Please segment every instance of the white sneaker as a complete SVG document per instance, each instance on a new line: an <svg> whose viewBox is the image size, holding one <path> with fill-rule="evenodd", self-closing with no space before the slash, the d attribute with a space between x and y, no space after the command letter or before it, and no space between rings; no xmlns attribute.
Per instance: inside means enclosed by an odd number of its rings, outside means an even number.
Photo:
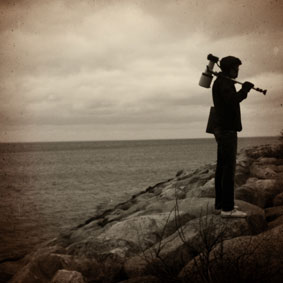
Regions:
<svg viewBox="0 0 283 283"><path fill-rule="evenodd" d="M239 209L239 206L235 205L234 204L234 209ZM215 208L216 211L221 211L221 209L217 209Z"/></svg>
<svg viewBox="0 0 283 283"><path fill-rule="evenodd" d="M243 218L247 217L247 213L240 211L236 209L234 209L230 211L223 211L222 209L221 213L221 217L226 218Z"/></svg>

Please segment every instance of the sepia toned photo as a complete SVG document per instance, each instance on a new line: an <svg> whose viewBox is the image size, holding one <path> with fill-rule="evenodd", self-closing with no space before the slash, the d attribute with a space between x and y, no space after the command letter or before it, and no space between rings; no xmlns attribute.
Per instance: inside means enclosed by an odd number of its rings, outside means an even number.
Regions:
<svg viewBox="0 0 283 283"><path fill-rule="evenodd" d="M23 283L119 283L202 283L283 282L283 12L283 0L63 0L0 0L0 7L0 282Z"/></svg>

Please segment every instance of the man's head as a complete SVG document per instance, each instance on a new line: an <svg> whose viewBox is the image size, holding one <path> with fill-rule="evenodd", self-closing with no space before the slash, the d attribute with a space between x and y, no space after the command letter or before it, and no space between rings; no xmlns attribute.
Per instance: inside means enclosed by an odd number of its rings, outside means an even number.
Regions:
<svg viewBox="0 0 283 283"><path fill-rule="evenodd" d="M238 75L239 67L242 63L240 59L233 56L229 56L222 58L220 62L220 67L223 73L228 76L235 79Z"/></svg>

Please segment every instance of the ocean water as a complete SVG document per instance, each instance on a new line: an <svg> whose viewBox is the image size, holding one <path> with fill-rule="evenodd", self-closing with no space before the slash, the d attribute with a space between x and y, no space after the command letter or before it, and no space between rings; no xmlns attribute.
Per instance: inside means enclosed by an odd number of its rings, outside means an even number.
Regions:
<svg viewBox="0 0 283 283"><path fill-rule="evenodd" d="M1 259L16 253L25 253L41 242L55 237L64 230L75 226L83 222L94 214L129 198L134 194L156 183L173 178L178 170L183 169L190 171L208 163L216 162L216 144L214 139L185 139L179 140L116 141L98 142L27 143L11 144L0 144L0 194L1 198L0 207L0 230L1 244L0 251ZM239 150L244 147L262 144L272 144L278 142L276 137L263 138L239 138Z"/></svg>

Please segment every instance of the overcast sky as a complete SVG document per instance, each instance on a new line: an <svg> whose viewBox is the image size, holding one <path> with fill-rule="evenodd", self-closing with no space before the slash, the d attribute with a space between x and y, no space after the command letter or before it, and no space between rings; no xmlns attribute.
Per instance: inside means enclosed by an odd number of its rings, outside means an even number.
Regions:
<svg viewBox="0 0 283 283"><path fill-rule="evenodd" d="M253 90L241 105L243 129L239 136L267 136L278 135L283 127L283 1L253 0L246 1L224 0L219 1L189 0L127 0L88 0L6 1L0 3L0 76L0 141L49 141L190 138L212 137L205 133L209 109L212 104L211 90L198 86L199 79L207 63L207 55L211 53L221 58L228 55L239 57L242 61L239 76L240 81L251 81L258 87L268 89L267 96Z"/></svg>

